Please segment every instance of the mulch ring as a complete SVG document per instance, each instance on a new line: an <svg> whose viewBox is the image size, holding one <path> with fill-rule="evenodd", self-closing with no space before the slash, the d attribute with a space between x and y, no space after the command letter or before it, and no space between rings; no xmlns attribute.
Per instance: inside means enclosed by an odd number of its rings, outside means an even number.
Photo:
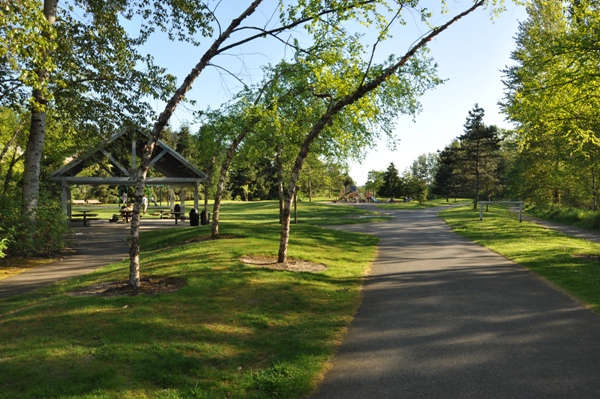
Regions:
<svg viewBox="0 0 600 399"><path fill-rule="evenodd" d="M140 284L140 288L135 288L129 285L128 281L118 281L101 283L77 289L68 294L74 296L93 296L104 297L127 296L136 296L140 294L151 295L162 294L174 292L180 289L186 285L186 281L184 279L169 277L163 278L142 278Z"/></svg>
<svg viewBox="0 0 600 399"><path fill-rule="evenodd" d="M240 261L251 266L261 268L266 268L276 270L299 272L305 272L316 273L321 272L327 269L325 265L302 260L288 258L288 263L278 263L276 257L254 255L252 256L244 256L240 258Z"/></svg>

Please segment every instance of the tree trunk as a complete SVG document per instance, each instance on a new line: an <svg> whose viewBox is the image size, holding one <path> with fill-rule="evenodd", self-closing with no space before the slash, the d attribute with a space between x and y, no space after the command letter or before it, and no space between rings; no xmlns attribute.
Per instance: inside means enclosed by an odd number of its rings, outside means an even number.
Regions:
<svg viewBox="0 0 600 399"><path fill-rule="evenodd" d="M33 97L31 113L31 122L30 133L25 154L25 161L23 178L22 199L22 208L24 213L27 214L30 220L30 231L34 232L36 219L35 214L38 204L41 161L45 139L46 125L46 108L48 101L40 90L33 90ZM50 25L54 25L56 20L57 0L44 0L43 9L44 14ZM44 70L38 70L39 83L41 87L45 85L48 78L48 72ZM42 57L48 57L50 54L43 54Z"/></svg>
<svg viewBox="0 0 600 399"><path fill-rule="evenodd" d="M146 176L148 171L150 157L164 129L178 105L189 90L195 80L206 67L209 63L221 50L221 46L241 23L246 18L254 12L262 0L254 0L249 7L224 30L204 54L199 62L187 76L181 86L177 89L154 125L149 139L143 150L142 160L142 164L136 172L136 199L133 209L131 231L130 258L130 275L129 282L132 286L139 287L139 221L141 205Z"/></svg>
<svg viewBox="0 0 600 399"><path fill-rule="evenodd" d="M282 146L280 142L276 149L276 158L275 163L277 171L278 190L279 204L279 223L281 224L283 221L284 199L284 190L283 173L282 150Z"/></svg>
<svg viewBox="0 0 600 399"><path fill-rule="evenodd" d="M294 224L296 224L298 223L297 212L297 194L298 196L297 189L294 194L293 200L294 212Z"/></svg>
<svg viewBox="0 0 600 399"><path fill-rule="evenodd" d="M213 210L213 216L211 236L216 239L219 235L219 228L218 224L219 220L221 199L224 190L225 182L227 175L228 169L236 152L239 145L246 136L248 131L244 130L233 140L228 150L221 166L217 188L215 195Z"/></svg>
<svg viewBox="0 0 600 399"><path fill-rule="evenodd" d="M598 187L597 181L595 173L595 170L592 170L592 208L593 212L596 212L597 208Z"/></svg>
<svg viewBox="0 0 600 399"><path fill-rule="evenodd" d="M145 174L140 170L136 179L136 187L134 196L133 209L130 228L131 238L131 242L129 254L130 256L130 261L129 284L130 285L136 288L140 288L140 261L139 257L140 251L139 228L140 224L140 216L141 204L145 186Z"/></svg>
<svg viewBox="0 0 600 399"><path fill-rule="evenodd" d="M38 203L41 161L45 137L46 117L46 113L32 110L31 124L30 133L25 153L25 159L23 179L22 197L23 209L24 213L29 215L31 223L31 230L35 229L35 213Z"/></svg>
<svg viewBox="0 0 600 399"><path fill-rule="evenodd" d="M287 263L287 255L289 239L290 229L291 202L291 200L294 194L289 188L283 202L283 208L281 218L282 219L281 224L280 242L277 263Z"/></svg>

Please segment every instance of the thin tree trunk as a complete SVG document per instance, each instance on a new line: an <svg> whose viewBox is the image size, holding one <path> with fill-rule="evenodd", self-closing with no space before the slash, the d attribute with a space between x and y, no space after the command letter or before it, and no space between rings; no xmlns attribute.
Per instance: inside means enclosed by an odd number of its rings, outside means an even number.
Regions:
<svg viewBox="0 0 600 399"><path fill-rule="evenodd" d="M228 27L223 31L184 80L182 84L176 91L167 104L164 111L160 115L157 121L154 125L149 139L143 149L142 163L136 172L136 192L132 218L131 233L130 256L130 271L129 284L135 287L139 287L140 280L139 273L140 264L139 263L139 221L142 197L151 155L164 129L175 110L196 79L209 63L219 52L221 46L241 23L246 18L254 12L262 0L255 0L251 4L240 16L232 21Z"/></svg>
<svg viewBox="0 0 600 399"><path fill-rule="evenodd" d="M297 198L298 194L297 189L294 194L293 200L294 212L294 224L298 224L297 211Z"/></svg>
<svg viewBox="0 0 600 399"><path fill-rule="evenodd" d="M0 153L0 164L10 148L14 143L16 139L22 131L23 128L25 124L25 121L22 121L17 128L14 133L10 140L6 143L3 149Z"/></svg>
<svg viewBox="0 0 600 399"><path fill-rule="evenodd" d="M284 200L284 191L283 172L282 151L282 147L281 143L278 143L276 151L276 158L275 162L277 171L278 191L279 203L279 223L281 224L283 220Z"/></svg>
<svg viewBox="0 0 600 399"><path fill-rule="evenodd" d="M598 187L598 185L596 177L595 170L592 170L592 209L595 213L597 209L597 207Z"/></svg>
<svg viewBox="0 0 600 399"><path fill-rule="evenodd" d="M12 158L5 176L3 187L3 196L9 195L8 194L9 188L14 172L14 167L19 160L24 156L22 155L21 155L17 157L17 152L16 149L13 153Z"/></svg>
<svg viewBox="0 0 600 399"><path fill-rule="evenodd" d="M213 210L213 216L211 236L216 239L219 235L219 224L220 206L223 192L224 192L225 183L229 167L240 143L244 140L249 130L244 130L233 140L228 150L221 166L217 188L215 195Z"/></svg>

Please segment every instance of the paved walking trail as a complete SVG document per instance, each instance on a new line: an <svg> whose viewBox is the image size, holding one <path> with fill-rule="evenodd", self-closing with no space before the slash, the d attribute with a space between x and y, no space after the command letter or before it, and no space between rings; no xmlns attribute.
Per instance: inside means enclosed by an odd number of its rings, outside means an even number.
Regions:
<svg viewBox="0 0 600 399"><path fill-rule="evenodd" d="M600 398L600 316L593 313L523 268L502 257L451 232L450 228L436 216L437 209L412 211L391 211L397 219L383 223L343 226L339 229L371 233L381 237L379 255L364 286L364 300L331 366L313 399L390 398L399 399L422 398Z"/></svg>
<svg viewBox="0 0 600 399"><path fill-rule="evenodd" d="M10 297L30 290L48 285L58 281L88 273L102 266L123 260L128 257L129 246L127 242L130 232L130 225L121 222L115 223L110 223L106 220L93 221L91 227L83 227L79 224L72 228L76 233L74 241L74 247L76 254L57 261L5 279L0 279L0 298ZM154 219L143 219L140 226L141 231L163 228L184 227L189 226L189 223L174 224L173 220L167 219L160 220Z"/></svg>

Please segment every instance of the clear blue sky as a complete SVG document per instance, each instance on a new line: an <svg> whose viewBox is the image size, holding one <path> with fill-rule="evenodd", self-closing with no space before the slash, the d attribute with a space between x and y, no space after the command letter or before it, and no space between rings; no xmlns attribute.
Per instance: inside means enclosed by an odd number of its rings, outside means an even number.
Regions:
<svg viewBox="0 0 600 399"><path fill-rule="evenodd" d="M427 93L422 99L423 110L414 121L408 116L399 116L396 132L400 143L394 152L389 151L383 139L363 160L350 163L350 174L358 184L364 184L369 170L385 170L392 161L399 171L404 171L419 155L440 150L463 132L463 126L469 110L477 103L487 112L483 122L509 128L510 126L499 113L498 101L502 99L504 89L500 70L510 63L509 56L514 47L514 37L517 31L518 22L527 19L524 8L507 1L505 12L491 22L488 10L479 10L456 23L430 43L431 55L438 64L439 78L448 79L446 83ZM209 106L216 108L240 88L240 83L219 69L211 68L205 71L195 83L189 97L199 101L195 107L180 107L173 116L171 124L176 127L182 123L193 121L190 110ZM260 64L277 63L284 54L284 49L278 42L261 40L219 58L214 62L225 67L248 83L260 80ZM180 83L200 58L205 49L170 42L157 37L148 46L147 50L154 55L158 64L168 67ZM388 52L401 54L424 30L410 25L382 48L382 54ZM224 0L218 10L219 16L228 23L233 16L239 15L241 5L250 1ZM269 19L273 6L267 6L254 16L254 23L263 24ZM464 9L473 2L465 0L449 0L448 5L454 10ZM156 112L161 112L165 104L156 102ZM428 0L433 4L439 4L438 0ZM402 37L408 38L404 44Z"/></svg>

